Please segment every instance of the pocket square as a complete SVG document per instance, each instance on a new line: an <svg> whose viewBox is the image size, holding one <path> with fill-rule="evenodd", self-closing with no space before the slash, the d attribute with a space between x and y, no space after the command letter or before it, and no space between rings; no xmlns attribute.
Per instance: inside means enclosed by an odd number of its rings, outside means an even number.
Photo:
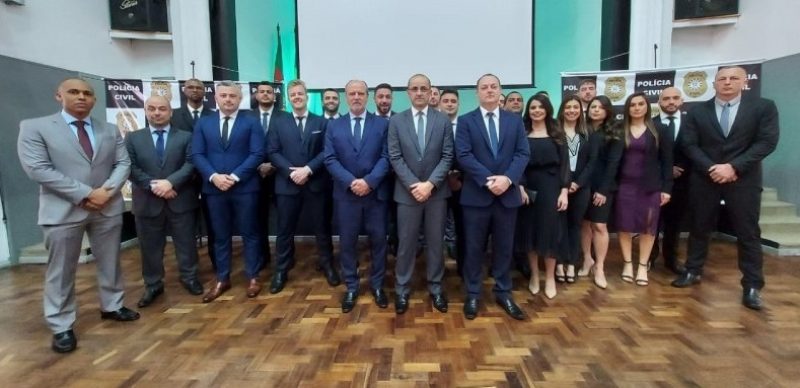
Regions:
<svg viewBox="0 0 800 388"><path fill-rule="evenodd" d="M321 130L316 130L318 131L312 131L311 134L318 134L322 132Z"/></svg>

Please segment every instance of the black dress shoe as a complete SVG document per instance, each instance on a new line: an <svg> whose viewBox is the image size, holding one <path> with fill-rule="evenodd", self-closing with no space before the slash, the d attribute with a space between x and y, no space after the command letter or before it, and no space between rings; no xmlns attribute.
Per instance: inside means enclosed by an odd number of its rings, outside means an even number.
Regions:
<svg viewBox="0 0 800 388"><path fill-rule="evenodd" d="M144 292L141 298L138 302L137 305L140 309L148 306L154 302L159 295L163 294L164 290L163 286L159 287L151 288L150 287L146 287Z"/></svg>
<svg viewBox="0 0 800 388"><path fill-rule="evenodd" d="M343 313L349 313L355 307L358 296L358 291L346 291L342 299L342 305L341 305Z"/></svg>
<svg viewBox="0 0 800 388"><path fill-rule="evenodd" d="M464 303L463 311L465 316L468 320L472 320L476 318L478 313L478 298L467 298Z"/></svg>
<svg viewBox="0 0 800 388"><path fill-rule="evenodd" d="M448 311L448 301L443 292L438 294L430 294L431 298L433 307L440 312L445 313Z"/></svg>
<svg viewBox="0 0 800 388"><path fill-rule="evenodd" d="M77 346L77 340L72 329L66 331L54 334L51 347L52 347L52 350L58 353L66 353L71 352L75 350Z"/></svg>
<svg viewBox="0 0 800 388"><path fill-rule="evenodd" d="M270 294L276 294L282 291L288 279L287 273L279 271L274 274L271 282L270 289Z"/></svg>
<svg viewBox="0 0 800 388"><path fill-rule="evenodd" d="M513 318L517 320L525 320L525 315L522 311L510 296L505 298L496 298L497 304L501 306L506 313Z"/></svg>
<svg viewBox="0 0 800 388"><path fill-rule="evenodd" d="M688 287L692 285L700 283L701 279L701 275L695 274L687 270L682 273L678 278L671 283L672 286L678 288L683 288Z"/></svg>
<svg viewBox="0 0 800 388"><path fill-rule="evenodd" d="M763 308L763 304L762 300L760 296L760 290L753 288L746 288L743 292L742 304L746 307L755 310L760 310Z"/></svg>
<svg viewBox="0 0 800 388"><path fill-rule="evenodd" d="M408 309L409 305L409 294L403 294L401 295L397 295L395 301L395 306L396 314L400 315L405 313Z"/></svg>
<svg viewBox="0 0 800 388"><path fill-rule="evenodd" d="M341 281L338 273L329 263L328 265L322 265L318 267L318 270L322 272L326 278L327 282L331 287L335 287L340 285Z"/></svg>
<svg viewBox="0 0 800 388"><path fill-rule="evenodd" d="M381 308L387 308L388 306L388 298L384 290L380 288L376 289L372 289L372 295L374 299L376 305Z"/></svg>
<svg viewBox="0 0 800 388"><path fill-rule="evenodd" d="M203 294L204 290L202 285L197 279L193 279L185 282L181 282L182 286L192 295L199 295Z"/></svg>
<svg viewBox="0 0 800 388"><path fill-rule="evenodd" d="M133 321L139 319L140 315L138 312L134 311L123 306L118 310L109 312L101 311L101 319L109 319L117 321Z"/></svg>

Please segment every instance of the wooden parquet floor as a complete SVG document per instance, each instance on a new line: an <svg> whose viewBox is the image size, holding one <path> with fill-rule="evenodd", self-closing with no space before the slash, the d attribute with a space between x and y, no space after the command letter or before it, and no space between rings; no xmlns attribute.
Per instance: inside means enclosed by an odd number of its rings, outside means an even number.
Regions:
<svg viewBox="0 0 800 388"><path fill-rule="evenodd" d="M702 284L685 290L668 286L673 277L660 267L651 273L651 285L645 288L623 283L618 277L622 262L614 240L607 272L610 285L604 292L582 277L575 285L559 286L559 295L553 301L527 293L524 280L515 274L515 299L530 317L525 321L512 321L493 301L488 280L479 318L468 322L461 313L463 298L461 283L450 263L445 285L450 298L450 313L442 314L432 309L422 280L423 266L417 266L418 279L409 312L396 317L392 305L383 311L374 305L363 284L358 306L349 314L341 314L339 301L344 286L332 290L314 269L315 255L309 242L299 245L299 261L284 292L271 296L267 290L254 300L247 300L237 244L234 288L219 300L207 305L184 291L177 282L174 259L167 260L167 290L160 300L141 311L142 319L132 323L100 321L93 264L80 265L77 292L80 308L76 331L80 347L69 355L57 355L49 349L51 334L43 322L41 302L44 266L26 266L0 270L0 385L4 387L295 387L420 387L429 386L498 387L555 386L672 386L723 387L800 386L800 259L766 257L767 286L763 294L768 308L760 313L743 308L733 243L715 242ZM129 249L123 255L127 307L134 307L142 291L138 249ZM201 277L208 283L213 279L206 255L201 256ZM393 286L391 271L387 278L387 291Z"/></svg>

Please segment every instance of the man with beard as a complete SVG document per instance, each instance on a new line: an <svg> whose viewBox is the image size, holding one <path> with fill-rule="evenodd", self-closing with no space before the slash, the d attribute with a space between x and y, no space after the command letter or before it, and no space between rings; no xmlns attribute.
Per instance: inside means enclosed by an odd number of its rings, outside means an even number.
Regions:
<svg viewBox="0 0 800 388"><path fill-rule="evenodd" d="M337 90L330 88L326 88L322 94L323 112L323 119L330 120L335 119L339 117L339 113L340 99L339 94Z"/></svg>
<svg viewBox="0 0 800 388"><path fill-rule="evenodd" d="M376 106L376 115L387 119L393 115L394 113L391 108L392 108L392 88L389 84L385 83L381 83L375 88L374 97L374 102Z"/></svg>
<svg viewBox="0 0 800 388"><path fill-rule="evenodd" d="M594 98L597 94L596 85L596 80L592 78L584 79L579 83L578 88L578 95L581 101L582 107L583 112L585 121L588 122L588 118L587 113L589 105Z"/></svg>
<svg viewBox="0 0 800 388"><path fill-rule="evenodd" d="M432 86L431 89L431 94L429 102L429 107L430 107L437 110L439 109L440 97L440 90L438 87Z"/></svg>

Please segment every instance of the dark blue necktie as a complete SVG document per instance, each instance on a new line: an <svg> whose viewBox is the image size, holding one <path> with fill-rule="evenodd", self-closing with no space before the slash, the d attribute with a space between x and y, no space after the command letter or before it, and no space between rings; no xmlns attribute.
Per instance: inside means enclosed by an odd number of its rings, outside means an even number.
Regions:
<svg viewBox="0 0 800 388"><path fill-rule="evenodd" d="M492 112L487 112L488 122L488 127L491 145L492 151L494 156L496 157L498 152L498 136L496 127L495 123L493 119L494 113Z"/></svg>
<svg viewBox="0 0 800 388"><path fill-rule="evenodd" d="M359 149L360 147L361 140L362 138L362 129L361 124L360 122L362 118L360 117L355 117L354 120L355 120L354 131L354 139L356 144Z"/></svg>
<svg viewBox="0 0 800 388"><path fill-rule="evenodd" d="M164 130L156 130L157 138L155 146L156 148L156 152L159 162L159 164L163 164L164 160L164 153L165 149L164 138Z"/></svg>

